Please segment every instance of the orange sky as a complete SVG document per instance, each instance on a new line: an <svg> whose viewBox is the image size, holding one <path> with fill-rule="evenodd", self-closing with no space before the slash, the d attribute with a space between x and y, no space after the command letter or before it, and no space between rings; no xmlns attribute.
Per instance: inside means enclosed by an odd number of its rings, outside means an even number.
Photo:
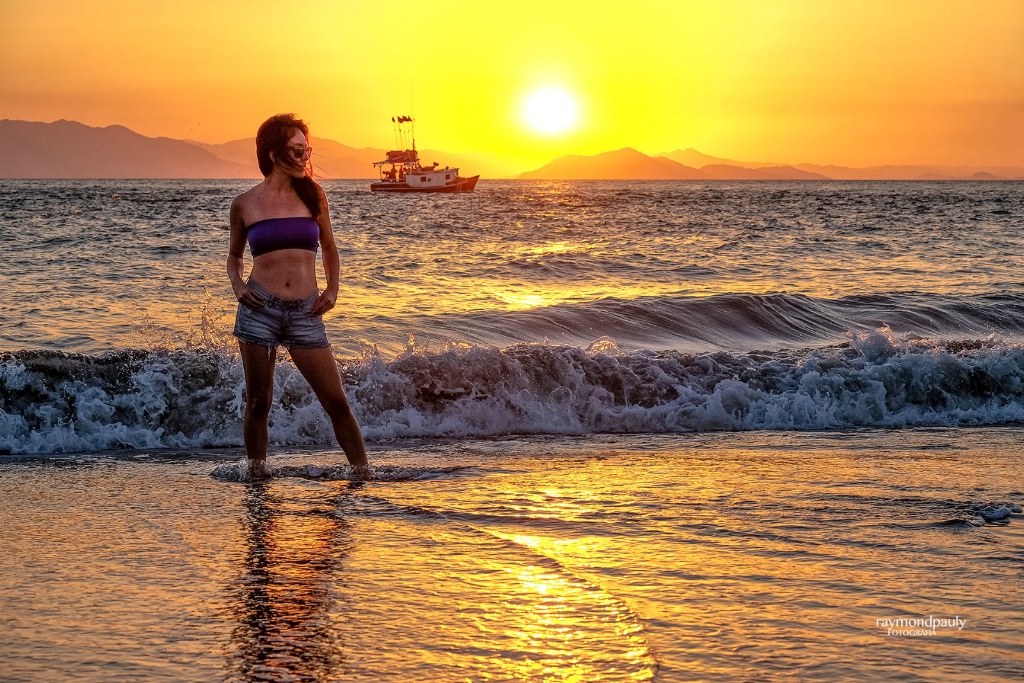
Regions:
<svg viewBox="0 0 1024 683"><path fill-rule="evenodd" d="M251 136L264 117L293 110L312 124L314 133L356 146L391 147L391 115L413 112L420 147L491 155L518 173L565 153L590 154L630 146L652 155L690 146L715 156L754 161L829 163L858 166L888 163L1024 164L1024 1L825 1L820 0L611 2L415 3L308 1L303 3L191 0L161 3L96 0L0 1L0 118L52 121L63 117L92 125L123 124L143 134L217 142ZM577 124L559 134L542 134L524 122L523 103L532 90L556 86L576 99Z"/></svg>

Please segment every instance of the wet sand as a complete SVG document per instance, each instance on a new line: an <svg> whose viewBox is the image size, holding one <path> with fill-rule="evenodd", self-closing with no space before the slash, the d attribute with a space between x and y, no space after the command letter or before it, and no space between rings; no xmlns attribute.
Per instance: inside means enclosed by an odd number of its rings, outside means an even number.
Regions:
<svg viewBox="0 0 1024 683"><path fill-rule="evenodd" d="M279 476L256 485L227 481L239 451L106 453L50 459L5 459L0 466L0 518L5 550L0 559L0 644L9 681L321 681L530 681L653 680L660 681L809 680L1006 681L1024 675L1020 570L1024 562L1024 517L978 527L968 523L984 503L1020 504L1024 496L1014 475L1022 439L1015 428L704 435L555 437L418 442L372 451L377 474L367 482L348 482L342 458L332 451L279 451L272 459ZM884 620L930 618L964 619L963 628L940 628L928 636L889 636Z"/></svg>

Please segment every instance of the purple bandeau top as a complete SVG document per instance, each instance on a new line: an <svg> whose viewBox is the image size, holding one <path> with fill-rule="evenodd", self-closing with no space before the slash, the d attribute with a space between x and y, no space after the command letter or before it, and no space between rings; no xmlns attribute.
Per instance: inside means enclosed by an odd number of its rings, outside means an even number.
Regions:
<svg viewBox="0 0 1024 683"><path fill-rule="evenodd" d="M319 225L313 217L283 217L257 221L247 228L246 234L253 258L279 249L303 249L315 252L318 250L320 230Z"/></svg>

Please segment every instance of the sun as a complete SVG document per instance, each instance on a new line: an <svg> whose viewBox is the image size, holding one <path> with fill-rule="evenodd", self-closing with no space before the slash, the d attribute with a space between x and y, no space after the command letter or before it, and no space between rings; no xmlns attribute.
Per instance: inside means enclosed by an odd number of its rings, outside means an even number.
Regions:
<svg viewBox="0 0 1024 683"><path fill-rule="evenodd" d="M571 130L576 126L578 118L578 106L576 98L565 89L555 86L546 86L533 91L526 97L523 107L523 117L527 126L535 132L546 135L556 135L565 133Z"/></svg>

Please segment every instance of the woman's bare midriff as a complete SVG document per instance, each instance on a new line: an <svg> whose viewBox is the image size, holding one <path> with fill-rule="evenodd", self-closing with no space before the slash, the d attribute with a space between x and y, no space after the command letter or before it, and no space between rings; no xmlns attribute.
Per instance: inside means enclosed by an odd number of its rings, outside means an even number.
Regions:
<svg viewBox="0 0 1024 683"><path fill-rule="evenodd" d="M317 292L318 288L316 277L316 253L302 249L283 249L263 254L254 258L250 278L271 294L284 299L300 299Z"/></svg>

